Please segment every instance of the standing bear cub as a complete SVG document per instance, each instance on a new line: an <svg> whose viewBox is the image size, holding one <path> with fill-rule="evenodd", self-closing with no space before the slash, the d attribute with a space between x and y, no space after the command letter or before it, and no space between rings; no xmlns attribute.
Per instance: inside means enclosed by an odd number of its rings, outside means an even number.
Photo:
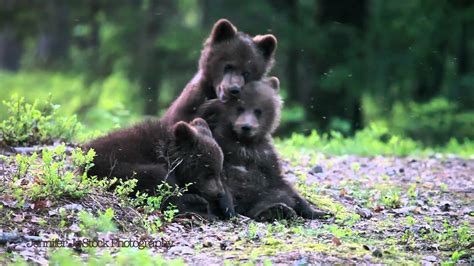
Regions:
<svg viewBox="0 0 474 266"><path fill-rule="evenodd" d="M224 103L217 100L210 100L199 108L199 114L207 120L213 132L214 137L224 152L224 168L225 176L224 183L232 195L235 206L235 211L255 219L268 221L279 218L291 218L297 215L302 217L311 219L324 217L328 213L317 211L303 198L284 179L277 153L272 143L271 135L279 124L282 102L278 94L279 82L277 78L273 77L265 80L252 82L243 87L238 98L234 98Z"/></svg>
<svg viewBox="0 0 474 266"><path fill-rule="evenodd" d="M159 121L148 121L129 128L119 130L94 140L84 145L83 149L87 150L93 148L97 154L93 161L94 166L89 170L88 174L100 177L116 177L124 180L132 178L137 178L137 190L154 195L156 186L163 182L183 188L189 184L188 191L182 196L169 199L163 207L170 203L174 204L181 213L192 212L197 213L209 218L213 216L212 213L224 216L231 216L233 212L232 203L227 199L222 198L226 195L221 179L223 164L223 155L222 151L214 139L206 122L200 118L196 118L191 123L179 122L169 128ZM208 202L217 202L222 203L215 210L211 210ZM226 204L230 206L220 206Z"/></svg>
<svg viewBox="0 0 474 266"><path fill-rule="evenodd" d="M276 38L272 35L260 35L253 37L238 31L228 20L220 19L214 26L210 35L204 45L199 62L199 69L192 80L188 83L183 91L180 95L172 104L162 118L163 122L168 125L172 125L179 121L190 121L197 116L196 114L198 109L206 100L217 98L224 102L230 98L238 95L243 86L249 82L258 80L271 69L277 44Z"/></svg>

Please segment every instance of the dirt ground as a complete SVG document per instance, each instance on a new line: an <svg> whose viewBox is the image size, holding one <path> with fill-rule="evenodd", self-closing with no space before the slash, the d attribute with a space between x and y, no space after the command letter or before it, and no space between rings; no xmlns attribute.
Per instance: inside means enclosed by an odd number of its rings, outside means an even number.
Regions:
<svg viewBox="0 0 474 266"><path fill-rule="evenodd" d="M318 158L303 158L297 162L285 162L284 166L287 177L302 193L319 207L331 210L336 216L326 220L314 220L280 221L272 223L259 223L242 216L232 220L208 222L194 216L176 218L174 222L166 223L153 235L133 226L133 218L140 215L138 210L122 206L111 194L90 194L78 200L40 201L33 204L25 203L22 208L16 208L11 196L0 190L0 255L12 261L17 255L33 263L45 264L55 248L31 246L31 240L39 239L44 240L60 239L79 256L87 258L91 250L74 245L78 240L87 241L88 237L84 237L75 214L81 210L94 211L114 208L115 220L120 230L112 233L102 233L92 234L94 240L109 244L113 239L145 241L154 245L149 250L166 258L181 258L189 264L210 265L227 263L278 264L302 265L323 263L350 264L369 263L396 264L405 263L438 264L442 262L474 263L474 160L447 156L435 156L427 158L417 158L334 156L319 155ZM0 169L0 181L6 184L15 168L15 164L2 162ZM119 247L104 247L93 250L98 254L107 251L114 255ZM66 210L66 214L57 214L61 207Z"/></svg>

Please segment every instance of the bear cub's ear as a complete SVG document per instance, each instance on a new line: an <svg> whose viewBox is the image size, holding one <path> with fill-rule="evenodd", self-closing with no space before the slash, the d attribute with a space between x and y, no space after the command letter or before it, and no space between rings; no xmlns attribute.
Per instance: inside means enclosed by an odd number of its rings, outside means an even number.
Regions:
<svg viewBox="0 0 474 266"><path fill-rule="evenodd" d="M280 83L278 78L273 76L274 77L269 77L267 80L267 81L273 89L277 92L278 92L280 87Z"/></svg>
<svg viewBox="0 0 474 266"><path fill-rule="evenodd" d="M277 40L273 35L269 34L265 35L258 35L253 38L254 42L262 53L265 59L268 60L272 58L276 49L277 45Z"/></svg>
<svg viewBox="0 0 474 266"><path fill-rule="evenodd" d="M197 133L195 129L190 125L183 121L179 121L181 122L176 123L173 129L173 133L177 142L180 143L184 143L188 142L189 143L193 143L196 141L197 137Z"/></svg>
<svg viewBox="0 0 474 266"><path fill-rule="evenodd" d="M215 24L212 30L211 35L211 39L212 43L216 43L233 38L237 33L237 30L231 22L225 19L219 19Z"/></svg>

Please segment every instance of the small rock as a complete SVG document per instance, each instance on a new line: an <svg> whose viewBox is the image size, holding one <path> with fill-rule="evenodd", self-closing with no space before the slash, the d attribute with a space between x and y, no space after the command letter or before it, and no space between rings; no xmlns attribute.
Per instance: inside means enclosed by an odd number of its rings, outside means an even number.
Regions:
<svg viewBox="0 0 474 266"><path fill-rule="evenodd" d="M169 255L192 255L194 254L194 250L191 248L187 246L175 246L171 248L170 248L167 253Z"/></svg>
<svg viewBox="0 0 474 266"><path fill-rule="evenodd" d="M335 237L332 238L332 243L337 246L340 246L342 244L339 238Z"/></svg>
<svg viewBox="0 0 474 266"><path fill-rule="evenodd" d="M434 256L430 255L423 257L423 260L431 262L436 262L437 260L438 259Z"/></svg>
<svg viewBox="0 0 474 266"><path fill-rule="evenodd" d="M73 224L68 228L73 232L76 233L81 231L80 227L75 223Z"/></svg>
<svg viewBox="0 0 474 266"><path fill-rule="evenodd" d="M383 256L382 252L379 248L375 248L372 252L372 255L376 257L381 258Z"/></svg>
<svg viewBox="0 0 474 266"><path fill-rule="evenodd" d="M311 170L312 173L323 173L323 168L319 165L315 165L317 166L314 166Z"/></svg>
<svg viewBox="0 0 474 266"><path fill-rule="evenodd" d="M397 171L393 169L389 169L391 170L387 170L386 173L385 171L386 175L391 176L396 176L397 175Z"/></svg>
<svg viewBox="0 0 474 266"><path fill-rule="evenodd" d="M441 211L447 212L451 210L450 209L451 203L447 201L444 201L440 203L440 207Z"/></svg>
<svg viewBox="0 0 474 266"><path fill-rule="evenodd" d="M213 244L212 243L209 239L205 239L203 242L203 247L212 247Z"/></svg>
<svg viewBox="0 0 474 266"><path fill-rule="evenodd" d="M399 171L400 173L404 173L405 171L405 169L404 168L400 168Z"/></svg>
<svg viewBox="0 0 474 266"><path fill-rule="evenodd" d="M295 183L300 179L294 174L290 173L290 174L285 175L285 179L289 182L291 183Z"/></svg>
<svg viewBox="0 0 474 266"><path fill-rule="evenodd" d="M224 251L226 250L230 250L231 246L232 243L229 241L225 240L221 242L220 245L220 249Z"/></svg>
<svg viewBox="0 0 474 266"><path fill-rule="evenodd" d="M300 266L309 265L307 259L308 258L303 257L304 258L301 258L295 261L295 263L294 261L292 265L295 266Z"/></svg>
<svg viewBox="0 0 474 266"><path fill-rule="evenodd" d="M65 208L67 210L76 210L78 211L83 210L83 206L78 204L67 204L62 207Z"/></svg>
<svg viewBox="0 0 474 266"><path fill-rule="evenodd" d="M405 215L409 213L409 212L413 212L415 211L417 207L415 206L409 206L401 208L392 210L397 214L401 215Z"/></svg>
<svg viewBox="0 0 474 266"><path fill-rule="evenodd" d="M384 209L384 207L379 205L378 205L374 207L374 212L378 212L376 213L383 211Z"/></svg>
<svg viewBox="0 0 474 266"><path fill-rule="evenodd" d="M368 209L367 208L363 208L358 206L356 208L356 213L360 215L362 218L369 219L373 216L372 212Z"/></svg>

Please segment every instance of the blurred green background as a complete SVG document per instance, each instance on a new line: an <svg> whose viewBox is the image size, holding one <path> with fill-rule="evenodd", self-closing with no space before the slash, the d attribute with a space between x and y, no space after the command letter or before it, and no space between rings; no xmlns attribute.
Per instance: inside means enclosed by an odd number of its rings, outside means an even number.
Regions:
<svg viewBox="0 0 474 266"><path fill-rule="evenodd" d="M221 18L229 18L240 30L252 35L271 33L279 39L275 66L271 74L280 77L285 104L281 129L276 133L282 137L293 132L308 133L313 129L324 131L336 130L345 135L350 135L374 122L387 126L391 132L419 140L428 145L444 144L451 136L459 140L474 139L474 1L462 0L439 1L425 0L395 1L361 0L278 0L257 1L165 0L161 1L49 0L38 1L16 0L0 0L0 100L8 100L13 93L24 97L29 101L46 101L50 94L54 103L59 103L64 114L77 114L88 129L107 130L132 123L148 115L156 116L164 111L194 75L203 42L215 21ZM5 106L0 106L0 120L7 116Z"/></svg>

